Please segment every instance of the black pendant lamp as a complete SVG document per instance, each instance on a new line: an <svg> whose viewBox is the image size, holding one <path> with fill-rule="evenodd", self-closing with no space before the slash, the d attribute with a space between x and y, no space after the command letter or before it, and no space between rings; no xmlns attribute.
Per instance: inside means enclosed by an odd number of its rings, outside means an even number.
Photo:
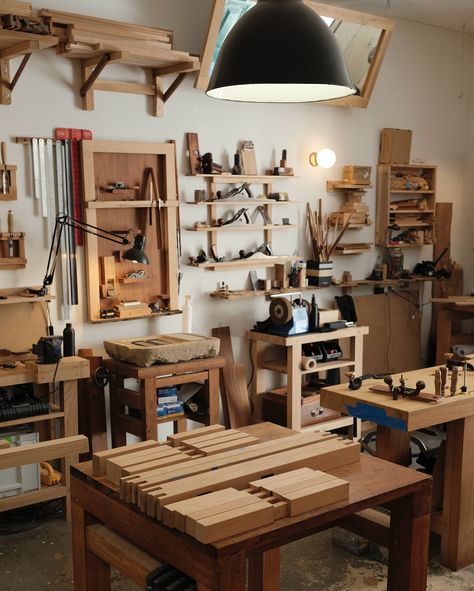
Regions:
<svg viewBox="0 0 474 591"><path fill-rule="evenodd" d="M226 38L219 53L206 94L214 98L247 102L273 102L277 103L314 102L350 96L355 92L342 52L333 34L321 18L301 0L258 0L256 5L239 19Z"/></svg>

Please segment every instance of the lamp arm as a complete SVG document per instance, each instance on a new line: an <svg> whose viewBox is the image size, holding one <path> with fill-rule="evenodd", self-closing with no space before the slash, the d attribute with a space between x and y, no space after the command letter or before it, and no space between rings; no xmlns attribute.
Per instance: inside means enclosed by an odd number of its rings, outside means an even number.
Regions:
<svg viewBox="0 0 474 591"><path fill-rule="evenodd" d="M132 243L126 238L122 237L115 233L86 223L71 217L63 213L59 213L56 217L56 221L63 226L65 225L74 228L82 229L85 232L121 245L128 245Z"/></svg>
<svg viewBox="0 0 474 591"><path fill-rule="evenodd" d="M42 296L46 295L48 291L47 287L52 284L58 259L61 242L61 237L63 232L64 226L80 229L88 233L121 245L127 245L132 244L128 239L117 234L78 220L69 216L65 213L60 212L56 216L54 229L49 252L46 270L42 286L39 290L29 289L30 292Z"/></svg>

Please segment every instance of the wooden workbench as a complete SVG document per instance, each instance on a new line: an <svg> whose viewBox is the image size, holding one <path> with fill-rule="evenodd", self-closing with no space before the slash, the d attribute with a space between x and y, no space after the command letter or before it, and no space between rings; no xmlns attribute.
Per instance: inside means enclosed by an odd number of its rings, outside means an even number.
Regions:
<svg viewBox="0 0 474 591"><path fill-rule="evenodd" d="M444 469L442 510L434 512L432 518L432 530L441 535L441 563L455 571L474 562L474 537L472 533L474 526L474 471L472 467L474 459L474 376L469 371L467 384L469 394L444 398L434 404L403 398L393 401L391 395L371 392L369 387L382 384L381 380L365 380L359 390L350 391L347 384L324 388L321 393L321 405L377 424L376 456L401 464L408 464L410 455L409 444L410 432L440 424L446 423L446 445ZM407 386L413 387L419 378L427 384L426 391L432 393L434 389L434 367L404 373ZM458 391L463 382L461 373L458 383ZM394 385L398 384L399 375L394 375Z"/></svg>
<svg viewBox="0 0 474 591"><path fill-rule="evenodd" d="M392 591L425 591L427 575L429 519L431 492L431 479L414 471L363 455L361 461L327 471L350 482L349 499L292 517L283 518L268 525L209 544L201 544L189 535L165 526L160 521L140 511L137 506L120 500L118 487L113 485L103 477L93 477L91 461L72 468L74 585L76 591L110 591L110 564L97 555L88 543L87 527L99 521L125 540L160 560L172 565L198 582L198 591L279 591L280 546L326 529L359 511L373 506L386 505L392 510L387 590ZM263 441L280 438L292 434L290 430L271 424L263 423L241 429Z"/></svg>

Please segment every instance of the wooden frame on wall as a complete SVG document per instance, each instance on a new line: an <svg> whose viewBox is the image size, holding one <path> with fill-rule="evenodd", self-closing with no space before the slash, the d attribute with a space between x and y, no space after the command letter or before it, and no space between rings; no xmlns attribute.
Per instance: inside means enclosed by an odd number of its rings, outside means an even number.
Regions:
<svg viewBox="0 0 474 591"><path fill-rule="evenodd" d="M343 98L326 101L322 101L321 104L365 108L367 107L372 93L396 22L392 19L330 5L312 0L304 0L307 5L320 15L331 17L343 21L380 29L381 33L371 63L359 94ZM214 0L213 6L211 10L208 31L201 57L201 67L194 86L199 89L205 90L209 84L212 59L217 40L226 3L226 0Z"/></svg>
<svg viewBox="0 0 474 591"><path fill-rule="evenodd" d="M108 309L124 300L139 300L145 304L158 303L161 312L132 315L128 317L144 317L178 313L178 213L179 205L176 176L175 143L153 143L86 140L82 142L82 159L84 194L84 219L86 223L113 233L124 232L131 229L136 233L143 233L146 238L145 251L151 263L145 266L145 277L140 280L125 280L123 275L139 267L132 262L123 261L118 255L122 247L92 234L85 234L85 249L88 313L89 321L94 323L122 319L117 317L109 319L103 318L101 311ZM135 199L104 200L100 199L100 187L118 181L122 182L131 187L140 185ZM157 194L145 192L144 172L153 169L157 184ZM107 293L107 274L112 276L114 267L117 292L114 297ZM113 259L112 271L105 271L106 264Z"/></svg>

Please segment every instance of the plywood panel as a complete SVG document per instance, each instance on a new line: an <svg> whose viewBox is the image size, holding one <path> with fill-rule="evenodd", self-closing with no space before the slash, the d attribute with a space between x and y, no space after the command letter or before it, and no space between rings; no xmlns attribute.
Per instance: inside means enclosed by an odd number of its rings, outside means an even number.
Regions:
<svg viewBox="0 0 474 591"><path fill-rule="evenodd" d="M416 307L417 293L404 291L398 295L393 293L353 297L358 319L358 324L369 326L369 334L364 337L363 368L364 373L394 373L416 369L421 366L421 320L419 312Z"/></svg>
<svg viewBox="0 0 474 591"><path fill-rule="evenodd" d="M0 349L6 349L15 352L23 352L31 349L33 343L37 342L41 336L47 336L47 319L46 304L43 302L29 302L25 297L25 303L13 304L0 306L0 324L1 328Z"/></svg>

